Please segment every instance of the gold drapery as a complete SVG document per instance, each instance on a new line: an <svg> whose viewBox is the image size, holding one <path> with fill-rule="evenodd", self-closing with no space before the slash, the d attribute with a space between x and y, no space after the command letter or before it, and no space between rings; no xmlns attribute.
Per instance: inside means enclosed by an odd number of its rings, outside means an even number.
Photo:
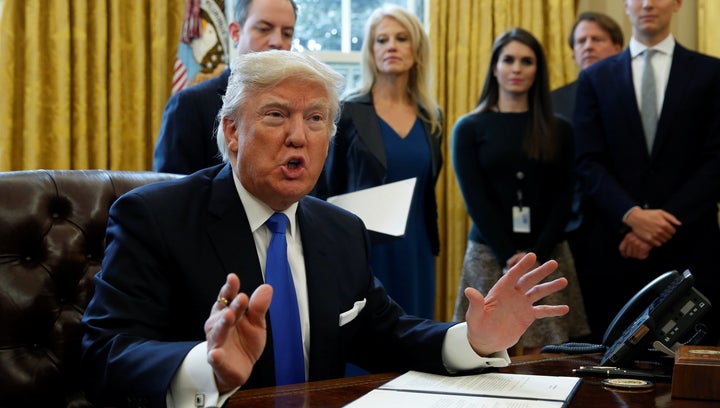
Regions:
<svg viewBox="0 0 720 408"><path fill-rule="evenodd" d="M720 27L717 23L718 18L720 18L720 3L716 0L698 0L698 51L710 55L720 58Z"/></svg>
<svg viewBox="0 0 720 408"><path fill-rule="evenodd" d="M456 180L450 157L451 130L456 120L475 106L481 92L486 71L490 60L492 43L499 34L514 26L521 27L533 33L543 45L548 62L551 86L555 88L575 79L577 72L567 40L570 29L574 23L576 6L573 0L430 0L430 32L436 81L436 97L443 111L445 120L443 145L445 165L436 189L438 199L441 240L441 252L437 260L437 291L435 317L440 320L449 320L452 316L470 223Z"/></svg>
<svg viewBox="0 0 720 408"><path fill-rule="evenodd" d="M56 169L75 169L98 168L124 170L145 170L151 167L155 134L159 128L162 110L170 93L173 64L183 17L185 0L145 0L133 1L111 0L77 1L59 0L3 0L0 16L0 85L3 94L0 98L0 171L41 168Z"/></svg>

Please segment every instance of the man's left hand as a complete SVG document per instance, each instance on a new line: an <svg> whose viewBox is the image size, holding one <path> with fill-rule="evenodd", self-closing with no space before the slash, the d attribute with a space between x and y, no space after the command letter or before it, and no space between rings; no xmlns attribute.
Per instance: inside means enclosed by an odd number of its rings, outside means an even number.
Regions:
<svg viewBox="0 0 720 408"><path fill-rule="evenodd" d="M516 344L520 337L536 319L566 315L569 311L568 305L533 305L539 300L566 287L568 282L565 278L559 278L549 282L539 283L557 268L557 262L552 260L532 270L537 261L535 254L529 253L514 266L492 287L487 296L483 296L478 290L470 287L465 289L465 294L469 300L469 307L466 316L468 331L468 339L474 351L483 357L511 347Z"/></svg>

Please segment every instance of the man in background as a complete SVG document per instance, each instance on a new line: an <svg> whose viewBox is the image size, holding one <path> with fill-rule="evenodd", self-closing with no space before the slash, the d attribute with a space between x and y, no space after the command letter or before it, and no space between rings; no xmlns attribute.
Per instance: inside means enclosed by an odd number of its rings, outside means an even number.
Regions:
<svg viewBox="0 0 720 408"><path fill-rule="evenodd" d="M574 121L576 135L577 169L594 216L591 234L592 270L583 276L583 284L590 288L585 295L588 318L596 338L600 338L615 315L632 296L656 277L670 270L690 270L696 281L695 285L715 306L707 320L711 333L705 340L713 344L718 338L717 311L720 307L720 281L717 277L717 255L720 250L720 232L717 219L717 201L720 193L720 60L686 49L675 41L670 29L672 18L682 5L682 0L625 0L625 10L632 26L632 37L626 50L582 70L579 76Z"/></svg>
<svg viewBox="0 0 720 408"><path fill-rule="evenodd" d="M621 29L617 22L607 15L596 12L589 11L579 14L568 37L568 43L573 52L574 60L579 70L584 69L596 62L620 52L624 45L624 37ZM551 94L552 102L555 113L561 116L568 121L572 123L575 104L575 98L578 81L574 81L555 90Z"/></svg>
<svg viewBox="0 0 720 408"><path fill-rule="evenodd" d="M624 37L621 29L617 22L607 15L596 12L589 11L579 14L568 37L568 43L573 52L574 61L580 71L601 60L621 52L624 43ZM588 252L590 243L588 239L591 212L586 207L583 197L581 184L576 182L570 218L566 227L567 239L571 250L582 291L585 292L590 289L583 282L588 270L589 256ZM572 123L576 100L577 80L554 90L551 94L552 103L555 114Z"/></svg>
<svg viewBox="0 0 720 408"><path fill-rule="evenodd" d="M225 91L230 73L228 69L219 76L187 88L171 96L166 105L154 153L153 170L160 172L187 174L222 162L215 139L215 130L217 126L217 114L222 104L222 95ZM297 14L297 7L294 0L235 0L233 7L233 21L229 23L228 30L238 55L259 51L274 49L288 50L291 48Z"/></svg>

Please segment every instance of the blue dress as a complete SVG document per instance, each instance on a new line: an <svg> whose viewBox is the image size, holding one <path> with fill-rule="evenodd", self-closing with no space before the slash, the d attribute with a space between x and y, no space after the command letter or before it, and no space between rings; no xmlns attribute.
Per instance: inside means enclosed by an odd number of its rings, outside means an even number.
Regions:
<svg viewBox="0 0 720 408"><path fill-rule="evenodd" d="M378 118L385 147L388 166L386 183L417 177L416 183L404 237L384 243L373 245L372 264L374 272L383 284L391 297L411 315L432 319L434 314L435 288L435 259L430 241L429 230L424 218L425 210L425 192L433 187L431 153L426 132L422 121L418 118L407 136L403 139L382 119Z"/></svg>

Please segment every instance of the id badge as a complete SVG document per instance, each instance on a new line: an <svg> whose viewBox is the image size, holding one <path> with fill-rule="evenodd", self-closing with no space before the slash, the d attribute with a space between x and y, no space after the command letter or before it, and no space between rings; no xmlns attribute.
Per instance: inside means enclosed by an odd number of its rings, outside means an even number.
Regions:
<svg viewBox="0 0 720 408"><path fill-rule="evenodd" d="M513 206L513 232L518 233L530 233L530 207L526 206Z"/></svg>

